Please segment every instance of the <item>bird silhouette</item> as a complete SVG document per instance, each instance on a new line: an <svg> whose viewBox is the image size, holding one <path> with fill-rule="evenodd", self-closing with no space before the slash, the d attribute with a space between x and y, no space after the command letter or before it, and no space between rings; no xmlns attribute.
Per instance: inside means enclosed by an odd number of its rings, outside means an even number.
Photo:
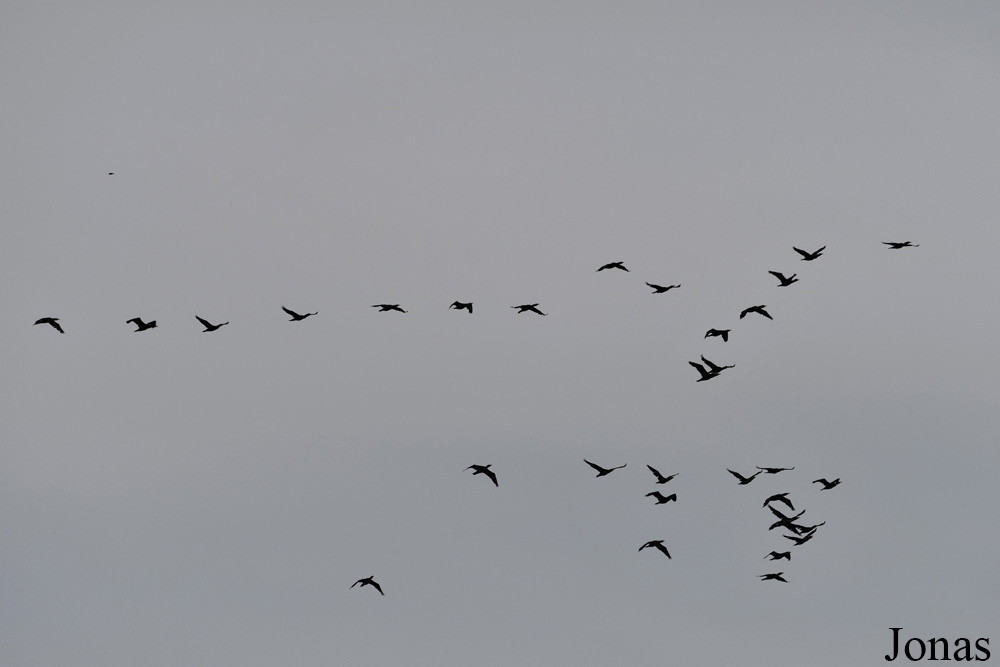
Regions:
<svg viewBox="0 0 1000 667"><path fill-rule="evenodd" d="M376 304L371 306L372 307L381 309L378 312L384 312L395 311L403 313L406 313L407 311L401 308L399 304Z"/></svg>
<svg viewBox="0 0 1000 667"><path fill-rule="evenodd" d="M677 501L677 493L670 494L669 496L663 496L659 491L654 491L649 493L645 494L645 497L655 497L657 505L661 504L665 504L671 501Z"/></svg>
<svg viewBox="0 0 1000 667"><path fill-rule="evenodd" d="M196 315L196 318L205 328L203 332L210 332L215 331L221 327L229 324L229 321L214 325L206 320Z"/></svg>
<svg viewBox="0 0 1000 667"><path fill-rule="evenodd" d="M289 321L300 321L305 319L310 316L318 314L318 312L299 314L291 310L286 307L282 306L282 310L292 317Z"/></svg>
<svg viewBox="0 0 1000 667"><path fill-rule="evenodd" d="M653 473L657 480L656 483L659 484L664 484L668 482L674 478L678 475L677 473L667 476L663 476L658 470L647 464L647 468Z"/></svg>
<svg viewBox="0 0 1000 667"><path fill-rule="evenodd" d="M819 523L808 526L793 523L790 527L795 534L802 535L807 535L811 536L820 527L827 523L824 521Z"/></svg>
<svg viewBox="0 0 1000 667"><path fill-rule="evenodd" d="M762 581L774 580L783 582L788 583L787 580L783 578L783 572L779 572L777 573L773 573L758 575Z"/></svg>
<svg viewBox="0 0 1000 667"><path fill-rule="evenodd" d="M728 342L728 337L731 330L727 329L723 330L717 329L712 328L707 331L704 338L713 337L721 337L724 342Z"/></svg>
<svg viewBox="0 0 1000 667"><path fill-rule="evenodd" d="M702 364L692 361L687 362L693 367L698 370L701 376L696 382L706 381L716 377L719 373L710 371L705 368Z"/></svg>
<svg viewBox="0 0 1000 667"><path fill-rule="evenodd" d="M652 540L647 542L640 547L638 551L640 552L644 549L649 547L657 549L660 551L670 560L671 556L668 550L663 544L663 540Z"/></svg>
<svg viewBox="0 0 1000 667"><path fill-rule="evenodd" d="M797 274L793 274L787 277L782 274L782 273L774 271L769 271L770 274L776 277L779 281L779 287L783 287L788 286L798 281Z"/></svg>
<svg viewBox="0 0 1000 667"><path fill-rule="evenodd" d="M519 313L532 312L545 316L546 314L539 310L537 307L540 304L536 303L534 304L525 304L517 306L512 306L512 308L518 309Z"/></svg>
<svg viewBox="0 0 1000 667"><path fill-rule="evenodd" d="M352 584L351 588L352 588L360 584L362 587L367 586L371 586L375 588L378 592L384 596L384 593L381 587L378 583L374 581L373 576L369 576L369 577L361 579Z"/></svg>
<svg viewBox="0 0 1000 667"><path fill-rule="evenodd" d="M134 323L137 328L135 332L145 331L145 330L157 327L157 322L154 320L148 323L143 322L141 318L133 318L125 322L130 323Z"/></svg>
<svg viewBox="0 0 1000 667"><path fill-rule="evenodd" d="M791 552L789 551L780 552L776 551L772 551L763 558L768 559L773 561L783 559L790 561L791 559Z"/></svg>
<svg viewBox="0 0 1000 667"><path fill-rule="evenodd" d="M756 313L761 315L769 319L774 320L771 316L765 309L767 305L759 305L757 306L749 307L743 310L740 315L738 319L742 319L749 313Z"/></svg>
<svg viewBox="0 0 1000 667"><path fill-rule="evenodd" d="M37 320L33 325L44 324L48 324L54 328L60 333L65 333L61 326L58 322L59 318L49 317L44 317Z"/></svg>
<svg viewBox="0 0 1000 667"><path fill-rule="evenodd" d="M609 474L615 470L626 467L627 463L620 466L609 468L605 468L584 459L585 462L595 470L598 471L596 477L600 477L605 476Z"/></svg>
<svg viewBox="0 0 1000 667"><path fill-rule="evenodd" d="M801 255L801 261L811 261L816 259L821 256L826 247L825 245L817 250L812 252L808 252L795 247L792 249Z"/></svg>
<svg viewBox="0 0 1000 667"><path fill-rule="evenodd" d="M646 282L647 286L651 287L654 291L653 294L660 294L668 291L674 289L681 287L680 283L676 285L663 286Z"/></svg>
<svg viewBox="0 0 1000 667"><path fill-rule="evenodd" d="M812 481L812 483L820 483L824 487L820 490L829 490L835 487L841 483L841 480L838 478L832 481L829 481L823 478Z"/></svg>
<svg viewBox="0 0 1000 667"><path fill-rule="evenodd" d="M793 516L789 516L785 515L775 508L768 505L768 509L778 518L778 521L772 524L769 528L769 530L779 527L785 527L795 533L799 533L800 532L793 527L795 520L801 517L805 513L805 509Z"/></svg>
<svg viewBox="0 0 1000 667"><path fill-rule="evenodd" d="M794 467L789 468L771 467L763 467L757 466L758 469L768 474L776 474L782 471L789 471L794 470Z"/></svg>
<svg viewBox="0 0 1000 667"><path fill-rule="evenodd" d="M709 372L715 375L720 374L723 370L736 367L733 365L729 365L721 366L714 363L707 359L703 355L700 357L702 361L708 368Z"/></svg>
<svg viewBox="0 0 1000 667"><path fill-rule="evenodd" d="M726 469L739 480L739 484L742 485L749 484L758 475L762 473L759 470L750 476L746 477L737 472L730 469Z"/></svg>
<svg viewBox="0 0 1000 667"><path fill-rule="evenodd" d="M802 536L794 535L782 535L786 538L794 542L796 546L801 545L813 538L814 533L811 532L806 535Z"/></svg>
<svg viewBox="0 0 1000 667"><path fill-rule="evenodd" d="M881 242L889 247L889 249L896 250L901 249L907 247L919 247L919 244L912 244L909 240L904 242Z"/></svg>
<svg viewBox="0 0 1000 667"><path fill-rule="evenodd" d="M492 464L482 465L473 464L465 469L466 470L473 469L473 475L484 474L498 487L498 481L494 472L490 470Z"/></svg>
<svg viewBox="0 0 1000 667"><path fill-rule="evenodd" d="M597 269L597 273L598 272L608 269L618 269L627 272L629 271L624 265L621 261L606 264Z"/></svg>
<svg viewBox="0 0 1000 667"><path fill-rule="evenodd" d="M471 302L467 303L463 303L458 301L456 301L451 304L450 309L465 310L470 314L473 312L473 305Z"/></svg>
<svg viewBox="0 0 1000 667"><path fill-rule="evenodd" d="M781 502L785 504L793 511L796 511L792 503L788 498L789 493L787 492L781 493L772 495L765 500L762 508L767 506L773 502Z"/></svg>

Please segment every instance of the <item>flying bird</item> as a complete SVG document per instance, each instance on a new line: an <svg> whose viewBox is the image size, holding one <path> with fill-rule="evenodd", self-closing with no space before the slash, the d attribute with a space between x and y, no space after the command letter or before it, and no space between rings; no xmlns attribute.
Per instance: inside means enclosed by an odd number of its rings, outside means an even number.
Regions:
<svg viewBox="0 0 1000 667"><path fill-rule="evenodd" d="M904 242L881 242L884 244L889 246L889 249L896 250L901 249L907 247L919 247L919 244L912 244L909 240Z"/></svg>
<svg viewBox="0 0 1000 667"><path fill-rule="evenodd" d="M762 473L759 470L752 475L748 477L746 477L737 472L730 469L726 469L739 480L739 485L745 485L750 483L758 475Z"/></svg>
<svg viewBox="0 0 1000 667"><path fill-rule="evenodd" d="M763 467L757 466L758 469L768 474L776 474L782 471L789 471L794 470L794 467L789 468L771 467Z"/></svg>
<svg viewBox="0 0 1000 667"><path fill-rule="evenodd" d="M774 320L766 310L765 311L766 305L757 305L759 306L748 307L742 311L739 318L742 319L749 313L756 313L761 315L769 319Z"/></svg>
<svg viewBox="0 0 1000 667"><path fill-rule="evenodd" d="M629 270L624 266L623 262L619 261L606 264L600 267L597 271L598 272L608 269L618 269L629 273Z"/></svg>
<svg viewBox="0 0 1000 667"><path fill-rule="evenodd" d="M639 548L639 552L646 548L650 547L660 550L669 560L671 556L668 550L663 544L663 540L652 540L647 542Z"/></svg>
<svg viewBox="0 0 1000 667"><path fill-rule="evenodd" d="M196 315L196 318L205 328L203 332L210 332L215 331L221 327L230 323L228 321L216 325L212 324L206 320Z"/></svg>
<svg viewBox="0 0 1000 667"><path fill-rule="evenodd" d="M795 533L799 533L800 532L793 527L795 520L801 517L805 513L805 509L793 516L787 516L774 508L768 505L768 509L778 518L778 521L772 524L769 528L769 530L779 527L785 527Z"/></svg>
<svg viewBox="0 0 1000 667"><path fill-rule="evenodd" d="M798 248L794 247L792 249L801 255L801 261L811 261L816 259L821 256L826 247L825 245L817 250L812 252L808 252Z"/></svg>
<svg viewBox="0 0 1000 667"><path fill-rule="evenodd" d="M733 365L729 365L721 366L714 363L707 359L702 355L700 358L704 364L708 367L710 373L714 375L720 374L723 370L736 367Z"/></svg>
<svg viewBox="0 0 1000 667"><path fill-rule="evenodd" d="M519 310L519 314L526 312L533 312L545 316L546 314L539 310L537 307L539 304L537 303L533 304L525 304L511 307Z"/></svg>
<svg viewBox="0 0 1000 667"><path fill-rule="evenodd" d="M651 287L654 291L653 294L660 294L668 291L672 289L678 288L682 285L679 284L675 285L663 286L646 282L647 286Z"/></svg>
<svg viewBox="0 0 1000 667"><path fill-rule="evenodd" d="M786 579L783 578L783 572L777 572L779 573L774 573L758 575L762 581L774 580L783 582L788 583Z"/></svg>
<svg viewBox="0 0 1000 667"><path fill-rule="evenodd" d="M378 592L384 596L384 593L381 587L378 583L374 581L373 576L371 576L366 578L360 579L354 583L351 587L352 588L360 584L362 587L367 586L371 586L375 588Z"/></svg>
<svg viewBox="0 0 1000 667"><path fill-rule="evenodd" d="M841 483L840 477L832 481L829 481L823 478L812 481L812 483L821 483L824 488L820 490L829 490L835 487Z"/></svg>
<svg viewBox="0 0 1000 667"><path fill-rule="evenodd" d="M658 470L647 464L647 468L653 473L657 480L656 483L659 484L665 484L674 478L679 474L672 474L668 476L663 476Z"/></svg>
<svg viewBox="0 0 1000 667"><path fill-rule="evenodd" d="M310 316L318 314L318 312L309 313L303 314L299 314L291 310L286 307L282 306L282 310L292 317L289 321L300 321L305 319Z"/></svg>
<svg viewBox="0 0 1000 667"><path fill-rule="evenodd" d="M33 325L44 324L48 324L54 328L60 333L65 333L61 326L58 322L59 318L49 317L44 317L37 320Z"/></svg>
<svg viewBox="0 0 1000 667"><path fill-rule="evenodd" d="M484 474L498 487L498 481L494 472L489 469L492 464L480 465L473 464L465 469L466 470L473 469L473 475Z"/></svg>
<svg viewBox="0 0 1000 667"><path fill-rule="evenodd" d="M776 277L779 281L779 287L783 287L788 286L798 281L797 274L793 274L788 277L784 276L782 273L774 271L769 271L770 274Z"/></svg>
<svg viewBox="0 0 1000 667"><path fill-rule="evenodd" d="M399 304L375 304L370 307L380 308L379 312L397 311L402 313L406 313L407 311L401 308Z"/></svg>
<svg viewBox="0 0 1000 667"><path fill-rule="evenodd" d="M783 559L790 561L791 559L791 552L789 551L780 552L776 551L773 551L765 556L765 559L769 559L773 561Z"/></svg>
<svg viewBox="0 0 1000 667"><path fill-rule="evenodd" d="M728 342L728 338L730 331L729 329L721 330L712 328L707 331L704 337L706 338L711 337L721 337L724 342Z"/></svg>
<svg viewBox="0 0 1000 667"><path fill-rule="evenodd" d="M772 495L765 500L762 508L767 506L773 502L781 502L785 504L793 511L796 511L792 503L788 498L789 493L787 492L781 493Z"/></svg>
<svg viewBox="0 0 1000 667"><path fill-rule="evenodd" d="M473 305L471 302L467 303L463 303L458 301L456 301L451 304L450 309L465 310L470 314L473 312Z"/></svg>
<svg viewBox="0 0 1000 667"><path fill-rule="evenodd" d="M137 317L126 321L128 323L134 323L137 327L136 332L144 331L148 329L155 328L157 327L157 322L154 320L148 323L143 322L142 319Z"/></svg>
<svg viewBox="0 0 1000 667"><path fill-rule="evenodd" d="M609 468L604 468L585 459L584 460L587 464L597 471L596 477L601 477L609 474L615 470L626 467L627 463L620 466Z"/></svg>
<svg viewBox="0 0 1000 667"><path fill-rule="evenodd" d="M665 504L671 501L677 501L677 493L670 494L669 496L663 496L659 491L654 491L649 493L645 494L645 497L655 497L657 505L661 504Z"/></svg>
<svg viewBox="0 0 1000 667"><path fill-rule="evenodd" d="M696 362L691 361L687 362L693 367L698 370L701 376L697 381L698 382L709 380L717 376L718 374L717 372L713 372L706 370L702 364Z"/></svg>
<svg viewBox="0 0 1000 667"><path fill-rule="evenodd" d="M782 535L786 538L794 542L796 546L801 545L813 538L814 532L811 532L801 537L797 535Z"/></svg>

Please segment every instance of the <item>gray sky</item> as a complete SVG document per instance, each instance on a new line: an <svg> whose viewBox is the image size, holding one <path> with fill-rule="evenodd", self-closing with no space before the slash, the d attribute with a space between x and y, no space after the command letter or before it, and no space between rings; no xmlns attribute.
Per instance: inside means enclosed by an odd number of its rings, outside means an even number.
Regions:
<svg viewBox="0 0 1000 667"><path fill-rule="evenodd" d="M0 652L9 666L507 665L714 664L835 666L883 663L894 626L909 636L1000 637L998 501L996 306L1000 155L1000 8L989 2L520 3L42 3L6 2L0 27L3 335L0 439ZM807 523L828 522L787 564L762 560L770 550L787 548L762 500L787 490ZM687 362L701 355L736 368L701 384ZM757 465L796 467L739 487L726 468L748 473ZM627 468L597 480L581 459ZM780 290L768 270L799 274L800 282ZM509 306L537 301L548 316L518 315ZM791 247L828 249L816 262L801 262ZM157 319L159 328L136 335L127 318ZM501 486L463 468L490 462ZM679 495L664 507L643 496L656 488ZM658 488L645 464L680 476ZM711 327L733 329L729 343L702 337ZM349 585L373 574L387 594ZM663 538L674 558L637 547ZM193 316L231 325L205 335ZM290 324L280 306L319 315ZM756 575L783 570L790 583L760 582ZM738 313L765 303L775 321ZM408 314L375 312L380 302L401 303ZM881 242L906 240L921 247L890 252ZM447 309L455 300L475 302L474 315ZM31 322L59 316L67 334ZM683 287L653 296L644 281ZM622 259L631 273L594 269ZM810 481L842 477L831 492Z"/></svg>

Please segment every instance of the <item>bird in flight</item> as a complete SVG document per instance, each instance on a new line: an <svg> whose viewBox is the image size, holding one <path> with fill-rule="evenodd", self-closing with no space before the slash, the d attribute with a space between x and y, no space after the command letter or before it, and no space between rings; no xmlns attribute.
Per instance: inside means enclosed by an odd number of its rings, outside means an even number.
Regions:
<svg viewBox="0 0 1000 667"><path fill-rule="evenodd" d="M228 321L216 325L212 324L206 320L196 315L196 318L205 328L203 332L210 332L218 330L221 327L230 323Z"/></svg>
<svg viewBox="0 0 1000 667"><path fill-rule="evenodd" d="M65 333L58 321L59 318L49 317L44 317L37 320L33 325L44 324L48 324L54 328L60 333Z"/></svg>
<svg viewBox="0 0 1000 667"><path fill-rule="evenodd" d="M375 304L370 307L380 308L379 312L397 311L402 313L406 313L407 311L401 308L399 304Z"/></svg>
<svg viewBox="0 0 1000 667"><path fill-rule="evenodd" d="M769 319L773 319L770 315L765 309L767 305L759 305L757 306L749 307L743 310L740 315L740 319L742 319L749 313L757 313Z"/></svg>
<svg viewBox="0 0 1000 667"><path fill-rule="evenodd" d="M758 575L762 581L774 580L783 582L788 583L787 580L783 578L783 572L779 572L777 573L773 573Z"/></svg>
<svg viewBox="0 0 1000 667"><path fill-rule="evenodd" d="M492 464L482 465L473 464L465 469L466 470L473 469L473 475L484 474L498 487L498 481L494 472L490 470Z"/></svg>
<svg viewBox="0 0 1000 667"><path fill-rule="evenodd" d="M454 301L449 308L459 310L466 310L471 315L473 311L473 305L471 302L467 303L463 303L458 301Z"/></svg>
<svg viewBox="0 0 1000 667"><path fill-rule="evenodd" d="M596 477L600 477L605 476L609 474L615 470L626 467L627 463L620 466L609 468L604 468L585 459L583 460L597 472Z"/></svg>
<svg viewBox="0 0 1000 667"><path fill-rule="evenodd" d="M351 587L352 588L360 584L362 587L367 586L371 586L375 588L378 592L384 596L384 593L381 587L378 583L374 581L373 576L371 576L366 578L360 579L354 583Z"/></svg>
<svg viewBox="0 0 1000 667"><path fill-rule="evenodd" d="M639 548L639 552L646 548L650 547L660 550L668 559L672 557L671 556L668 550L663 544L663 540L652 540L647 542Z"/></svg>
<svg viewBox="0 0 1000 667"><path fill-rule="evenodd" d="M789 468L771 467L763 467L757 466L758 469L768 474L776 474L782 471L789 471L794 470L794 467Z"/></svg>
<svg viewBox="0 0 1000 667"><path fill-rule="evenodd" d="M729 329L722 330L713 328L708 330L705 335L704 338L713 337L721 337L724 342L728 342Z"/></svg>
<svg viewBox="0 0 1000 667"><path fill-rule="evenodd" d="M788 286L798 281L797 274L793 274L788 277L784 276L782 273L774 271L769 271L770 274L776 277L779 281L779 287L783 287Z"/></svg>
<svg viewBox="0 0 1000 667"><path fill-rule="evenodd" d="M720 366L714 363L707 359L703 355L699 358L701 358L702 362L707 366L710 372L714 375L720 374L723 370L736 367L733 365Z"/></svg>
<svg viewBox="0 0 1000 667"><path fill-rule="evenodd" d="M796 546L801 545L813 538L814 532L811 532L801 537L797 535L782 535L786 538L794 542Z"/></svg>
<svg viewBox="0 0 1000 667"><path fill-rule="evenodd" d="M832 481L829 481L823 478L812 481L812 483L821 483L824 488L820 490L829 490L835 487L841 483L840 477Z"/></svg>
<svg viewBox="0 0 1000 667"><path fill-rule="evenodd" d="M645 494L645 497L655 497L657 505L661 504L665 504L671 501L677 501L677 493L670 494L669 496L663 496L659 491L654 491L649 493Z"/></svg>
<svg viewBox="0 0 1000 667"><path fill-rule="evenodd" d="M730 469L726 469L739 480L739 484L742 485L748 484L758 475L763 471L759 471L759 470L752 475L748 477L741 475L741 474Z"/></svg>
<svg viewBox="0 0 1000 667"><path fill-rule="evenodd" d="M148 323L143 322L142 319L137 317L126 321L128 323L134 323L137 327L136 332L144 331L148 329L155 328L157 327L157 322L154 320Z"/></svg>
<svg viewBox="0 0 1000 667"><path fill-rule="evenodd" d="M653 294L660 294L668 291L672 289L678 288L682 285L679 284L675 285L663 286L646 282L647 286L651 287L654 291Z"/></svg>
<svg viewBox="0 0 1000 667"><path fill-rule="evenodd" d="M657 480L656 483L659 484L665 484L674 478L679 474L672 474L668 476L663 476L658 470L647 464L647 468L653 473Z"/></svg>
<svg viewBox="0 0 1000 667"><path fill-rule="evenodd" d="M547 314L542 312L536 307L540 304L537 303L533 304L525 304L517 306L512 306L512 308L518 309L519 313L529 312L533 312L543 316Z"/></svg>
<svg viewBox="0 0 1000 667"><path fill-rule="evenodd" d="M623 262L619 261L606 264L600 267L597 271L598 272L608 269L618 269L629 273L629 270L624 266Z"/></svg>
<svg viewBox="0 0 1000 667"><path fill-rule="evenodd" d="M792 503L788 498L789 493L787 492L772 495L765 500L761 508L766 507L773 502L781 502L785 504L793 511L796 511Z"/></svg>
<svg viewBox="0 0 1000 667"><path fill-rule="evenodd" d="M300 321L305 319L310 316L318 314L318 312L309 313L303 314L299 314L291 310L286 307L282 306L282 310L292 317L289 321Z"/></svg>
<svg viewBox="0 0 1000 667"><path fill-rule="evenodd" d="M717 372L713 372L706 370L702 364L696 362L691 361L687 362L693 367L698 370L701 376L697 381L698 382L709 380L717 376L718 374Z"/></svg>
<svg viewBox="0 0 1000 667"><path fill-rule="evenodd" d="M907 247L919 247L919 244L912 244L909 240L904 242L881 242L889 247L889 249L896 250L901 249Z"/></svg>
<svg viewBox="0 0 1000 667"><path fill-rule="evenodd" d="M769 528L769 530L779 527L784 527L795 533L800 534L800 532L794 528L794 521L799 518L804 514L805 510L800 511L799 513L793 516L787 516L774 508L768 505L768 509L778 518L778 521L772 524Z"/></svg>
<svg viewBox="0 0 1000 667"><path fill-rule="evenodd" d="M773 551L765 556L765 559L769 559L773 561L781 559L791 560L791 552L789 551L780 552L776 551Z"/></svg>
<svg viewBox="0 0 1000 667"><path fill-rule="evenodd" d="M798 248L794 247L792 249L801 255L801 261L811 261L816 259L821 256L826 247L825 245L817 250L812 252L808 252Z"/></svg>

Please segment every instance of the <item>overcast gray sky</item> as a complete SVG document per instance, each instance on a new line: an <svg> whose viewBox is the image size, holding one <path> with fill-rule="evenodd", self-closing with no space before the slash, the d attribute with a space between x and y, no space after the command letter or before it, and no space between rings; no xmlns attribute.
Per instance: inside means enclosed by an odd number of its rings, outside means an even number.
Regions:
<svg viewBox="0 0 1000 667"><path fill-rule="evenodd" d="M994 2L380 2L11 2L0 11L2 363L0 445L0 650L9 666L603 665L644 663L838 666L884 663L894 626L910 637L1000 637L997 314L1000 150L1000 8ZM787 548L762 500L783 490L820 530L785 563L763 560L769 550ZM688 363L701 355L736 367L705 383ZM749 474L759 465L796 468L740 487L726 468ZM598 480L581 459L627 467ZM768 270L799 274L799 283L780 289ZM127 318L157 319L159 328L135 334ZM500 488L464 467L490 463ZM656 507L646 492L677 492L678 502ZM823 257L806 263L791 249L826 247ZM510 306L537 302L548 317L516 313ZM679 477L658 488L646 464ZM409 313L378 313L370 304L399 302ZM194 315L231 325L204 334ZM349 585L372 574L386 593ZM711 327L732 329L729 342L703 337ZM738 313L765 303L774 321ZM674 558L638 546L662 538ZM290 323L280 306L319 315ZM473 315L447 309L454 300L475 302ZM881 242L907 240L921 247L890 251ZM779 570L790 582L760 582L758 575ZM66 334L32 322L58 316ZM645 282L683 287L653 296ZM631 272L595 269L621 259ZM811 480L842 478L829 492Z"/></svg>

